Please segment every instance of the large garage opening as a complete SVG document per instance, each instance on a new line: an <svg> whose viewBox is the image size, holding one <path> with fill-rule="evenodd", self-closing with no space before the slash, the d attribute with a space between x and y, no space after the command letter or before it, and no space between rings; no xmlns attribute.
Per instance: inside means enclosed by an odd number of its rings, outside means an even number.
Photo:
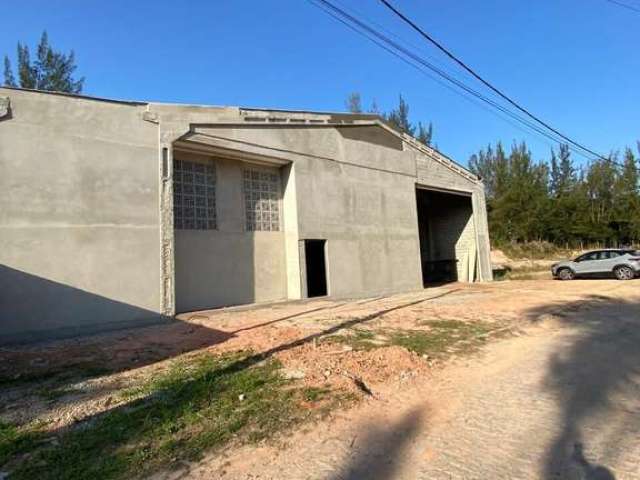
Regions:
<svg viewBox="0 0 640 480"><path fill-rule="evenodd" d="M462 194L418 188L416 192L421 261L423 282L425 286L433 284L460 281L473 281L476 277L477 266L475 234L471 196Z"/></svg>

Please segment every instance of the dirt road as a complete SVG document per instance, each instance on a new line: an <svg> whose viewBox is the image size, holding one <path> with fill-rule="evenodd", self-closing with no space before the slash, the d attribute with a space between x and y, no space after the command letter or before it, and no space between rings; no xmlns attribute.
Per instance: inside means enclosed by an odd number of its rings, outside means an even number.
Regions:
<svg viewBox="0 0 640 480"><path fill-rule="evenodd" d="M443 368L409 383L389 382L358 407L269 445L243 447L223 456L213 456L169 475L164 478L281 479L557 479L619 480L640 479L640 282L591 281L566 283L544 282L514 282L481 287L477 296L456 302L455 296L441 300L438 309L454 308L471 316L493 315L517 317L522 327L520 335L490 344L477 355L459 357Z"/></svg>
<svg viewBox="0 0 640 480"><path fill-rule="evenodd" d="M177 456L162 465L176 467L153 476L154 480L200 479L245 480L467 479L616 480L640 479L640 282L531 280L468 285L454 284L396 295L356 300L327 299L193 313L168 324L38 345L0 348L0 379L5 378L0 394L0 421L36 429L47 441L70 442L66 429L88 431L98 418L130 419L132 399L125 393L164 373L175 363L209 353L214 357L240 351L255 351L255 361L276 358L295 388L328 388L331 392L350 391L363 398L354 408L334 408L325 420L303 422L266 438L258 445L246 443L240 436L213 450L202 449L203 460L189 464ZM123 447L139 449L138 422L115 444L108 444L113 459ZM298 408L313 414L321 404L310 400ZM15 462L29 460L30 451L15 456ZM178 432L184 417L172 416ZM151 393L142 405L156 405ZM238 395L237 410L244 408Z"/></svg>

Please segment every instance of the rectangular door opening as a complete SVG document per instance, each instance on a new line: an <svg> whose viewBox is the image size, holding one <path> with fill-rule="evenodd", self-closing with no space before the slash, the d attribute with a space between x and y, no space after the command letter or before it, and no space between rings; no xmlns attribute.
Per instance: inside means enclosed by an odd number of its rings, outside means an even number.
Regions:
<svg viewBox="0 0 640 480"><path fill-rule="evenodd" d="M306 273L307 297L319 297L327 295L327 284L325 258L325 240L305 240L305 253Z"/></svg>

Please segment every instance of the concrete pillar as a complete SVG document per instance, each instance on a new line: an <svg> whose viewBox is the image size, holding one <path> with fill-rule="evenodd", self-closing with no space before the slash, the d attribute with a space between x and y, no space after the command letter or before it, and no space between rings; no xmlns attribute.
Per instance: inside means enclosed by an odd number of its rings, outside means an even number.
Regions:
<svg viewBox="0 0 640 480"><path fill-rule="evenodd" d="M291 300L302 298L300 263L298 221L297 200L295 170L295 164L292 163L283 168L283 199L282 203L283 207L283 222L285 238L285 252L287 283L287 298Z"/></svg>
<svg viewBox="0 0 640 480"><path fill-rule="evenodd" d="M493 281L490 257L490 245L487 218L485 195L483 186L481 185L473 192L472 199L473 213L475 226L478 268L480 281Z"/></svg>

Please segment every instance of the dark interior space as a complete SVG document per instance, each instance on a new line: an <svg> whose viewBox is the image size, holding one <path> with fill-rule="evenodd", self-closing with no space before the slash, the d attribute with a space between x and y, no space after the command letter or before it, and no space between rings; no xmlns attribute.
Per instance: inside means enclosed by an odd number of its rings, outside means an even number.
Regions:
<svg viewBox="0 0 640 480"><path fill-rule="evenodd" d="M306 267L307 297L318 297L327 295L326 267L325 264L325 240L305 240L305 255Z"/></svg>
<svg viewBox="0 0 640 480"><path fill-rule="evenodd" d="M418 188L416 192L422 275L424 285L453 282L458 281L458 265L463 259L457 258L456 246L472 214L471 197L466 195L429 190Z"/></svg>

